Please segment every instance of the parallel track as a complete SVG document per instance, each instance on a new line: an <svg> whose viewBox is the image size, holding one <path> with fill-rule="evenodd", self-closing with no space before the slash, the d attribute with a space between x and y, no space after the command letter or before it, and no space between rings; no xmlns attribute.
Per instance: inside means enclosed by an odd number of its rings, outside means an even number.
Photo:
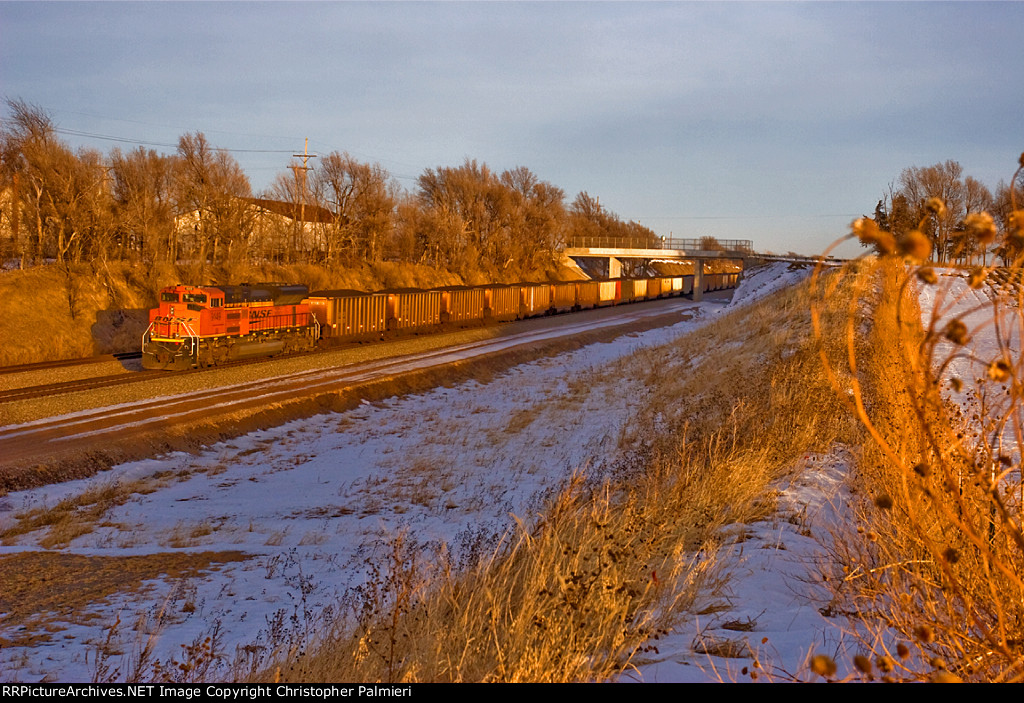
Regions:
<svg viewBox="0 0 1024 703"><path fill-rule="evenodd" d="M82 366L113 361L118 361L141 358L141 351L135 352L125 352L80 359L69 359L0 367L0 375L8 375L41 370L78 366Z"/></svg>
<svg viewBox="0 0 1024 703"><path fill-rule="evenodd" d="M568 320L562 325L524 330L501 336L387 358L303 371L119 405L95 408L18 424L0 427L0 466L39 465L60 456L80 456L82 452L128 446L142 436L175 436L190 427L215 427L226 418L232 423L270 408L282 408L291 403L326 398L361 385L438 368L528 345L541 344L580 334L636 324L659 317L687 318L687 307L650 309L643 306L605 319Z"/></svg>
<svg viewBox="0 0 1024 703"><path fill-rule="evenodd" d="M154 380L171 372L142 370L137 372L94 377L50 384L43 384L0 391L0 405L7 403L85 391L89 391ZM125 353L84 359L59 361L0 368L0 376L10 374L54 368L62 368L120 360L141 358L141 352L129 352ZM229 362L227 365L205 368L201 368L172 372L175 377L230 367L236 367L268 361L266 357ZM323 347L311 351L288 354L289 359L324 352Z"/></svg>
<svg viewBox="0 0 1024 703"><path fill-rule="evenodd" d="M94 390L149 381L156 379L169 377L172 372L143 370L135 372L94 377L50 384L44 384L0 391L0 405L21 400L34 399L83 391ZM266 357L232 362L227 366L234 367L266 362ZM174 377L215 370L224 366L173 372ZM71 361L60 366L84 365L98 362L89 359ZM141 358L141 351L124 355L120 358ZM317 353L322 350L289 354L290 358L303 355ZM8 372L0 369L0 376ZM40 368L53 368L47 365ZM22 367L12 367L17 368L20 372Z"/></svg>
<svg viewBox="0 0 1024 703"><path fill-rule="evenodd" d="M50 396L97 389L134 383L153 379L153 372L145 372L136 374L120 374L108 376L102 376L72 381L24 387L0 392L0 404L15 402L21 400L42 398Z"/></svg>
<svg viewBox="0 0 1024 703"><path fill-rule="evenodd" d="M145 427L178 424L192 419L254 407L264 407L296 397L315 395L364 382L453 363L525 345L596 330L606 329L666 315L680 314L685 311L635 310L628 314L599 321L574 322L554 328L532 330L389 358L297 372L133 403L125 406L107 407L0 428L0 446L16 437L35 436L50 442L64 442L85 436L109 435Z"/></svg>

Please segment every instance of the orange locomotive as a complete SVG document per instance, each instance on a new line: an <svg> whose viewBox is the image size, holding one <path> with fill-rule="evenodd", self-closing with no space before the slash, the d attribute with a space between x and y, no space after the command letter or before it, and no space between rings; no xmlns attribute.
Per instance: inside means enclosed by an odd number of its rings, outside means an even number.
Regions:
<svg viewBox="0 0 1024 703"><path fill-rule="evenodd" d="M143 368L177 370L217 365L228 361L311 349L319 338L320 328L307 303L308 289L305 285L276 284L255 284L235 286L203 287L179 285L161 290L159 307L150 311L150 324L142 338Z"/></svg>

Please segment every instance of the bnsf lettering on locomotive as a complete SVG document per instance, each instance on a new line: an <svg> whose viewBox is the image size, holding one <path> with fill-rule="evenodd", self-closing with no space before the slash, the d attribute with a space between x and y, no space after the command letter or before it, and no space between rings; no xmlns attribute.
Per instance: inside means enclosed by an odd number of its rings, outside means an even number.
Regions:
<svg viewBox="0 0 1024 703"><path fill-rule="evenodd" d="M258 320L263 318L270 317L272 313L271 309L255 310L249 310L249 317L250 321Z"/></svg>

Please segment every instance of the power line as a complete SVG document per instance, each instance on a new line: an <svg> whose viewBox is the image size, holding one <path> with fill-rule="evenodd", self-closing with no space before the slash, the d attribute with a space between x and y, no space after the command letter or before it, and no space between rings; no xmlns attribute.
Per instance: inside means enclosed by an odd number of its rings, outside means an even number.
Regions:
<svg viewBox="0 0 1024 703"><path fill-rule="evenodd" d="M846 218L855 218L863 216L863 213L837 213L835 214L794 214L772 215L765 214L759 215L723 215L701 216L644 216L634 217L636 221L647 220L754 220L777 219L824 219L841 217Z"/></svg>
<svg viewBox="0 0 1024 703"><path fill-rule="evenodd" d="M193 128L175 126L163 123L130 119L79 111L59 109L53 109L52 112L59 114L67 114L83 116L108 121L124 122L162 129L170 129L180 132L190 132ZM300 139L300 137L291 136L256 134L214 129L202 129L203 134L224 134L243 137L292 141Z"/></svg>
<svg viewBox="0 0 1024 703"><path fill-rule="evenodd" d="M55 132L66 135L147 146L154 146L177 149L178 145L176 144L120 137L63 128L54 128ZM212 150L234 153L256 153L279 154L291 154L293 150L273 149L242 149L222 147L211 147Z"/></svg>

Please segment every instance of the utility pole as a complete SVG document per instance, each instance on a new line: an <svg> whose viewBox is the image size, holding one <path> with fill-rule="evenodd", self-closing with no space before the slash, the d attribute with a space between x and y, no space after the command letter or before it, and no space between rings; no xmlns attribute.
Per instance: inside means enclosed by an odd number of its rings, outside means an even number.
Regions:
<svg viewBox="0 0 1024 703"><path fill-rule="evenodd" d="M308 154L308 136L305 140L304 151L302 154L293 154L293 158L298 158L302 159L302 167L294 164L290 166L295 175L296 181L300 183L301 193L299 228L305 230L305 219L304 215L306 196L306 181L307 171L312 170L308 165L308 160L312 158L317 158L317 154ZM295 252L297 248L297 242L293 241L292 251Z"/></svg>

